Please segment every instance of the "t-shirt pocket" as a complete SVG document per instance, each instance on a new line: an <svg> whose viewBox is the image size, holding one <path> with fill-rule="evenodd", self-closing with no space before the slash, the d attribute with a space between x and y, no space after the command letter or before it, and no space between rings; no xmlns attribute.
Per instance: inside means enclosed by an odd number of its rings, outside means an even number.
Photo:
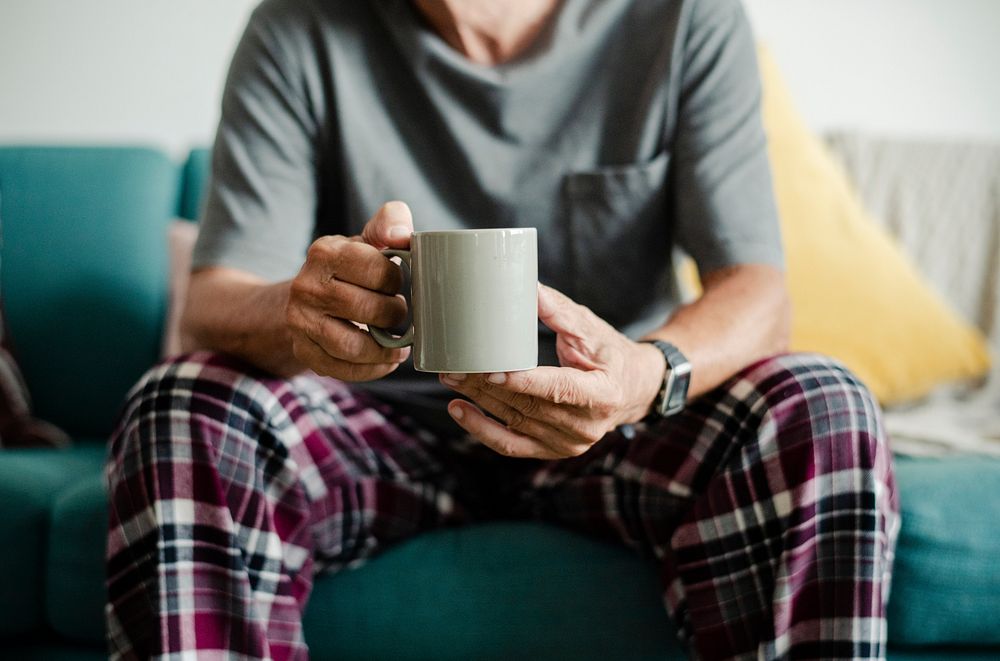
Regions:
<svg viewBox="0 0 1000 661"><path fill-rule="evenodd" d="M570 295L577 301L586 305L608 322L620 327L635 321L647 307L662 296L663 289L672 278L670 271L670 236L666 195L669 152L664 151L651 160L641 163L572 172L565 176L563 191L569 225L570 265L573 286Z"/></svg>

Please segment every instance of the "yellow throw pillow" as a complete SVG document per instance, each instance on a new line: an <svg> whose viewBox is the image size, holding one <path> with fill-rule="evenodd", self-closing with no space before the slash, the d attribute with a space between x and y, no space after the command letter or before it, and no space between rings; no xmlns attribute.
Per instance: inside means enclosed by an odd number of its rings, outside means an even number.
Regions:
<svg viewBox="0 0 1000 661"><path fill-rule="evenodd" d="M759 54L763 91L763 119L767 135L787 261L788 283L793 306L791 346L794 351L817 351L840 359L866 383L882 403L889 404L919 398L941 383L983 376L989 368L990 358L985 337L976 329L958 317L925 282L889 236L869 217L846 175L798 114L777 66L765 48Z"/></svg>
<svg viewBox="0 0 1000 661"><path fill-rule="evenodd" d="M882 229L870 218L841 168L799 115L776 63L764 47L758 50L763 89L763 115L786 256L788 285L793 307L791 350L818 352L840 359L867 385L884 405L920 398L939 384L981 377L990 369L990 355L984 335L963 320L924 282L914 266ZM697 271L690 259L678 269L682 290L698 294Z"/></svg>

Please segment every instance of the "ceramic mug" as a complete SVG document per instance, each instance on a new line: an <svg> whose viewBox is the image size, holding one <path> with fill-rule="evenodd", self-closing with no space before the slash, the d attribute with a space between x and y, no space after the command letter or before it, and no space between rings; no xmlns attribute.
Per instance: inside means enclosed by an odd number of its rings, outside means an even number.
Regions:
<svg viewBox="0 0 1000 661"><path fill-rule="evenodd" d="M474 373L524 370L537 367L537 237L535 228L485 229L420 231L412 233L410 250L382 250L387 257L398 257L410 268L412 323L401 337L395 337L383 329L370 327L369 332L380 345L391 348L412 346L415 370L430 372Z"/></svg>

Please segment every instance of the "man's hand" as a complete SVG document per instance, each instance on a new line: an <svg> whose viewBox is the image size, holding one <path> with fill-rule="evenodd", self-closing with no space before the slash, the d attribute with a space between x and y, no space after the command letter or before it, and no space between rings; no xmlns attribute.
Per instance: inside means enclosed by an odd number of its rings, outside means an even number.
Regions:
<svg viewBox="0 0 1000 661"><path fill-rule="evenodd" d="M651 345L631 341L585 307L577 304L556 290L540 285L538 300L539 319L557 333L557 352L561 367L541 367L526 371L488 374L442 374L442 383L472 400L481 408L462 400L454 400L448 405L449 414L471 435L501 454L517 457L554 459L580 455L620 424L635 422L645 416L662 383L665 361L661 352ZM501 424L484 415L483 410L507 424Z"/></svg>
<svg viewBox="0 0 1000 661"><path fill-rule="evenodd" d="M403 202L390 202L382 206L364 228L361 237L326 236L318 239L309 247L305 264L291 283L286 313L295 358L318 374L331 376L346 381L363 381L377 379L395 370L409 356L409 349L390 349L379 346L360 324L391 328L406 318L406 303L398 293L402 284L401 270L379 253L382 248L408 249L413 226L409 209Z"/></svg>

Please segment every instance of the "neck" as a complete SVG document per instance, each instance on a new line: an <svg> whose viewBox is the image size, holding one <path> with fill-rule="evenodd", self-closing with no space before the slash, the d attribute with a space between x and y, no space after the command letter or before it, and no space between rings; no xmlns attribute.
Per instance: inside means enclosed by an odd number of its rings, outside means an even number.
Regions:
<svg viewBox="0 0 1000 661"><path fill-rule="evenodd" d="M440 36L456 50L475 63L492 66L504 63L516 57L528 48L544 27L547 21L558 7L560 0L516 0L512 2L499 2L495 0L414 0L415 6Z"/></svg>

